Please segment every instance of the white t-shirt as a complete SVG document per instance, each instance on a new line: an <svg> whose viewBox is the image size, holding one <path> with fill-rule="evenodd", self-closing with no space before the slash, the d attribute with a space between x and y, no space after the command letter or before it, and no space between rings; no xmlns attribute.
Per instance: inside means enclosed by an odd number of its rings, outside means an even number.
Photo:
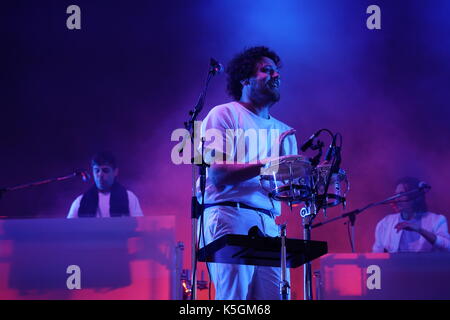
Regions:
<svg viewBox="0 0 450 320"><path fill-rule="evenodd" d="M103 218L110 217L110 193L106 193L98 192L98 196L99 200L98 203L98 207L96 217ZM139 203L139 201L135 194L128 190L127 190L129 206L129 210L130 216L136 217L139 216L143 216L143 213ZM83 195L81 195L76 198L72 204L68 214L67 218L78 218L78 212Z"/></svg>
<svg viewBox="0 0 450 320"><path fill-rule="evenodd" d="M416 232L403 230L397 231L394 226L403 221L400 213L387 215L376 225L375 242L372 249L373 252L391 252L408 251L413 252L436 251L450 251L450 237L448 231L447 220L445 216L429 212L427 212L421 217L420 222L416 221L416 223L420 223L421 227L426 230L431 232L436 235L436 241L434 246L423 237ZM414 222L412 219L410 222Z"/></svg>
<svg viewBox="0 0 450 320"><path fill-rule="evenodd" d="M278 142L280 135L292 128L271 116L268 120L255 114L237 102L231 102L213 108L202 122L201 131L201 136L205 138L205 162L211 162L215 152L220 152L226 155L227 160L237 163L255 163L259 160L286 155L297 155L297 143L294 135L287 136L283 141L281 151ZM261 186L259 176L253 178L234 185L227 185L215 186L210 180L207 172L205 200L205 204L227 201L241 202L254 207L271 210L274 215L280 215L281 205L277 201L271 202L267 193ZM201 201L198 189L198 199ZM200 145L197 150L202 150Z"/></svg>

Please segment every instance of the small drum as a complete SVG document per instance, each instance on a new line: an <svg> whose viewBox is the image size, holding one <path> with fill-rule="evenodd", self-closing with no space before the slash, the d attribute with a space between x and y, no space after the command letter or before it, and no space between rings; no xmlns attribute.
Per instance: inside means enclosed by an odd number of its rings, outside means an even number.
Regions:
<svg viewBox="0 0 450 320"><path fill-rule="evenodd" d="M311 186L312 168L310 162L303 157L298 155L292 155L288 156L282 156L270 162L264 167L261 170L260 179L260 183L263 189L268 193L270 198L279 201L283 201L292 204L310 200L312 190Z"/></svg>
<svg viewBox="0 0 450 320"><path fill-rule="evenodd" d="M331 165L325 164L327 165L319 165L315 170L314 176L315 178L315 186L318 194L317 198L318 208L326 208L333 207L342 203L345 207L346 195L349 190L349 184L345 170L339 169L338 173L332 174L327 193L325 195L325 183L331 169Z"/></svg>

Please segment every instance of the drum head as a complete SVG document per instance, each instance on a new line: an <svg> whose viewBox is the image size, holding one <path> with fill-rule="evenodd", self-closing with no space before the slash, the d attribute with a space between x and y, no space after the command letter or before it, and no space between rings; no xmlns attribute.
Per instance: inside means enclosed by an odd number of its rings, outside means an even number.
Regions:
<svg viewBox="0 0 450 320"><path fill-rule="evenodd" d="M275 175L278 180L282 180L289 179L293 176L294 177L300 177L307 176L311 175L312 168L310 162L303 157L298 155L292 155L288 156L283 156L270 162L264 167L261 170L261 179L272 179Z"/></svg>
<svg viewBox="0 0 450 320"><path fill-rule="evenodd" d="M303 157L298 155L292 156L284 156L276 159L268 163L265 167L261 169L260 182L264 190L268 192L269 197L275 200L293 203L297 203L309 200L311 196L311 189L310 185L312 169L310 162Z"/></svg>

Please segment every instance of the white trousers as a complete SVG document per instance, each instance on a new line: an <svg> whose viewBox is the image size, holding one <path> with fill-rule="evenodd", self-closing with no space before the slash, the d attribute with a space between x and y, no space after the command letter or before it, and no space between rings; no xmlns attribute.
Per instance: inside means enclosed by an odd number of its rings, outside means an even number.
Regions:
<svg viewBox="0 0 450 320"><path fill-rule="evenodd" d="M280 268L246 265L215 263L208 263L209 268L216 292L215 300L280 300L280 289L279 289L281 273ZM250 228L256 226L267 236L274 237L279 236L279 228L274 219L265 214L257 211L246 209L221 206L216 206L205 209L204 216L204 234L206 245L226 234L242 234L247 235ZM289 268L286 276L289 281ZM202 238L200 243L203 243Z"/></svg>

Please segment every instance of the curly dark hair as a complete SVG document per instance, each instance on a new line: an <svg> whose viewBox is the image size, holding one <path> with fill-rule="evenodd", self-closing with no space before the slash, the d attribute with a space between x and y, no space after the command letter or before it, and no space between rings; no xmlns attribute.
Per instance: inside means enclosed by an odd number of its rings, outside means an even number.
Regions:
<svg viewBox="0 0 450 320"><path fill-rule="evenodd" d="M264 56L274 61L278 68L281 66L281 59L275 52L264 46L258 46L245 49L244 51L236 55L228 64L226 70L227 76L227 92L233 99L238 100L241 98L242 92L242 86L241 81L254 75L256 71L256 65Z"/></svg>
<svg viewBox="0 0 450 320"><path fill-rule="evenodd" d="M114 169L117 168L117 164L115 156L109 151L102 151L94 155L91 161L91 166L97 165L99 166L106 165L110 166Z"/></svg>

